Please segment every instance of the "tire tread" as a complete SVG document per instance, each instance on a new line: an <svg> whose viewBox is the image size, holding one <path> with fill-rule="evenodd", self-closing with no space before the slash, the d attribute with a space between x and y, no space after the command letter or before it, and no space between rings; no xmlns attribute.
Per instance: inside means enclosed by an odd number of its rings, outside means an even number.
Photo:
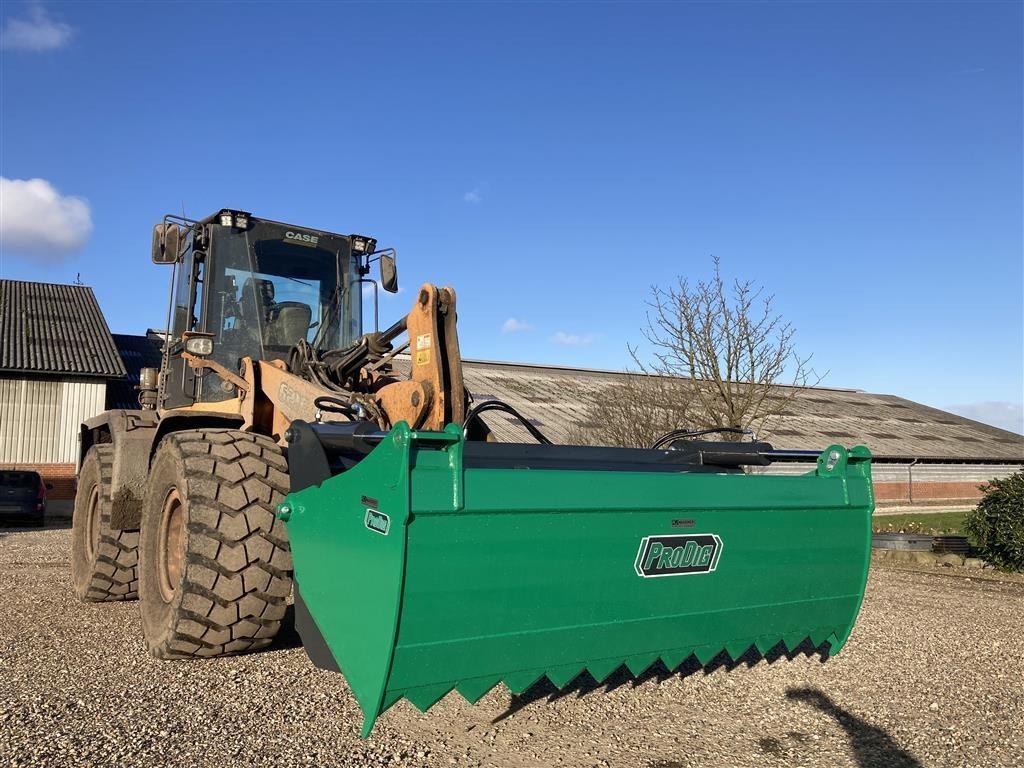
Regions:
<svg viewBox="0 0 1024 768"><path fill-rule="evenodd" d="M139 531L112 530L110 526L111 514L111 489L113 473L114 447L108 443L99 443L91 447L99 463L101 498L100 532L95 567L90 577L85 600L92 602L105 602L131 600L138 598L138 559Z"/></svg>
<svg viewBox="0 0 1024 768"><path fill-rule="evenodd" d="M159 647L150 647L156 655L166 658L205 657L234 654L259 649L271 643L280 626L291 590L291 555L284 523L276 518L276 506L290 490L287 463L280 446L266 436L225 429L206 429L173 434L165 438L182 459L188 498L188 546L185 556L185 575L179 588L185 593L175 616L173 630Z"/></svg>

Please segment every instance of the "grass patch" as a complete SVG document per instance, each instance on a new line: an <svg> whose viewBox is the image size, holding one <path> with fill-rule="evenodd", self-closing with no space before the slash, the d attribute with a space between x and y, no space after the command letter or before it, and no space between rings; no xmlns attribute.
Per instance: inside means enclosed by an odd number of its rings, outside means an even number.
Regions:
<svg viewBox="0 0 1024 768"><path fill-rule="evenodd" d="M967 512L957 512L896 514L892 515L875 516L872 521L873 531L880 533L893 533L897 532L965 535L964 522Z"/></svg>

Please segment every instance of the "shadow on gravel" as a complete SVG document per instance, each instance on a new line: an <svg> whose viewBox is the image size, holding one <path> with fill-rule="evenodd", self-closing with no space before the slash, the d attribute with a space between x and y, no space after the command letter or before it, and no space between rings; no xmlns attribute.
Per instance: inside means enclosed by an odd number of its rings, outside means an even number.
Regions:
<svg viewBox="0 0 1024 768"><path fill-rule="evenodd" d="M295 612L294 605L288 605L279 630L271 644L265 650L281 650L297 648L302 646L302 642L295 625Z"/></svg>
<svg viewBox="0 0 1024 768"><path fill-rule="evenodd" d="M897 744L887 732L848 712L837 705L822 691L811 688L792 688L787 691L786 698L810 705L834 718L847 734L859 768L924 768L920 762Z"/></svg>
<svg viewBox="0 0 1024 768"><path fill-rule="evenodd" d="M564 688L558 689L545 676L521 694L511 696L510 706L493 720L492 724L505 720L531 704L543 699L553 702L573 694L580 698L600 689L607 693L631 683L634 688L655 679L659 684L675 676L683 679L701 672L707 675L719 669L730 671L742 666L752 668L765 659L769 665L782 658L792 660L798 657L819 655L822 662L828 659L827 645L818 650L809 641L805 641L791 653L780 643L763 656L753 647L735 661L724 651L704 666L692 655L677 668L670 670L659 660L639 676L633 676L625 666L621 666L600 684L588 672L584 672Z"/></svg>

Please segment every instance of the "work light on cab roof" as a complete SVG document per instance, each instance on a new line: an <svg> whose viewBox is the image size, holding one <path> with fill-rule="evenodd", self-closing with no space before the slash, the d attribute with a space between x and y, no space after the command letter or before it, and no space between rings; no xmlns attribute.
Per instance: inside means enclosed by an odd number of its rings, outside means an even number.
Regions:
<svg viewBox="0 0 1024 768"><path fill-rule="evenodd" d="M377 239L367 236L354 234L350 236L352 252L356 254L370 255L376 252Z"/></svg>
<svg viewBox="0 0 1024 768"><path fill-rule="evenodd" d="M244 230L248 228L251 213L243 211L235 211L227 209L222 209L216 218L222 226Z"/></svg>

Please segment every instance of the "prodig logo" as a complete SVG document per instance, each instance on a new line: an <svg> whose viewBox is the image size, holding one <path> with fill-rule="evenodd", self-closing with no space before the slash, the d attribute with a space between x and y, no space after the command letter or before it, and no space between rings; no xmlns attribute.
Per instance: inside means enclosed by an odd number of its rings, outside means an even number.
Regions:
<svg viewBox="0 0 1024 768"><path fill-rule="evenodd" d="M641 541L635 564L636 573L643 578L650 578L707 573L713 572L716 568L722 551L722 541L717 534L687 534L683 535L659 535L644 537Z"/></svg>
<svg viewBox="0 0 1024 768"><path fill-rule="evenodd" d="M375 509L367 508L364 523L366 527L371 530L384 535L388 535L390 526L390 520L387 514L382 513Z"/></svg>

